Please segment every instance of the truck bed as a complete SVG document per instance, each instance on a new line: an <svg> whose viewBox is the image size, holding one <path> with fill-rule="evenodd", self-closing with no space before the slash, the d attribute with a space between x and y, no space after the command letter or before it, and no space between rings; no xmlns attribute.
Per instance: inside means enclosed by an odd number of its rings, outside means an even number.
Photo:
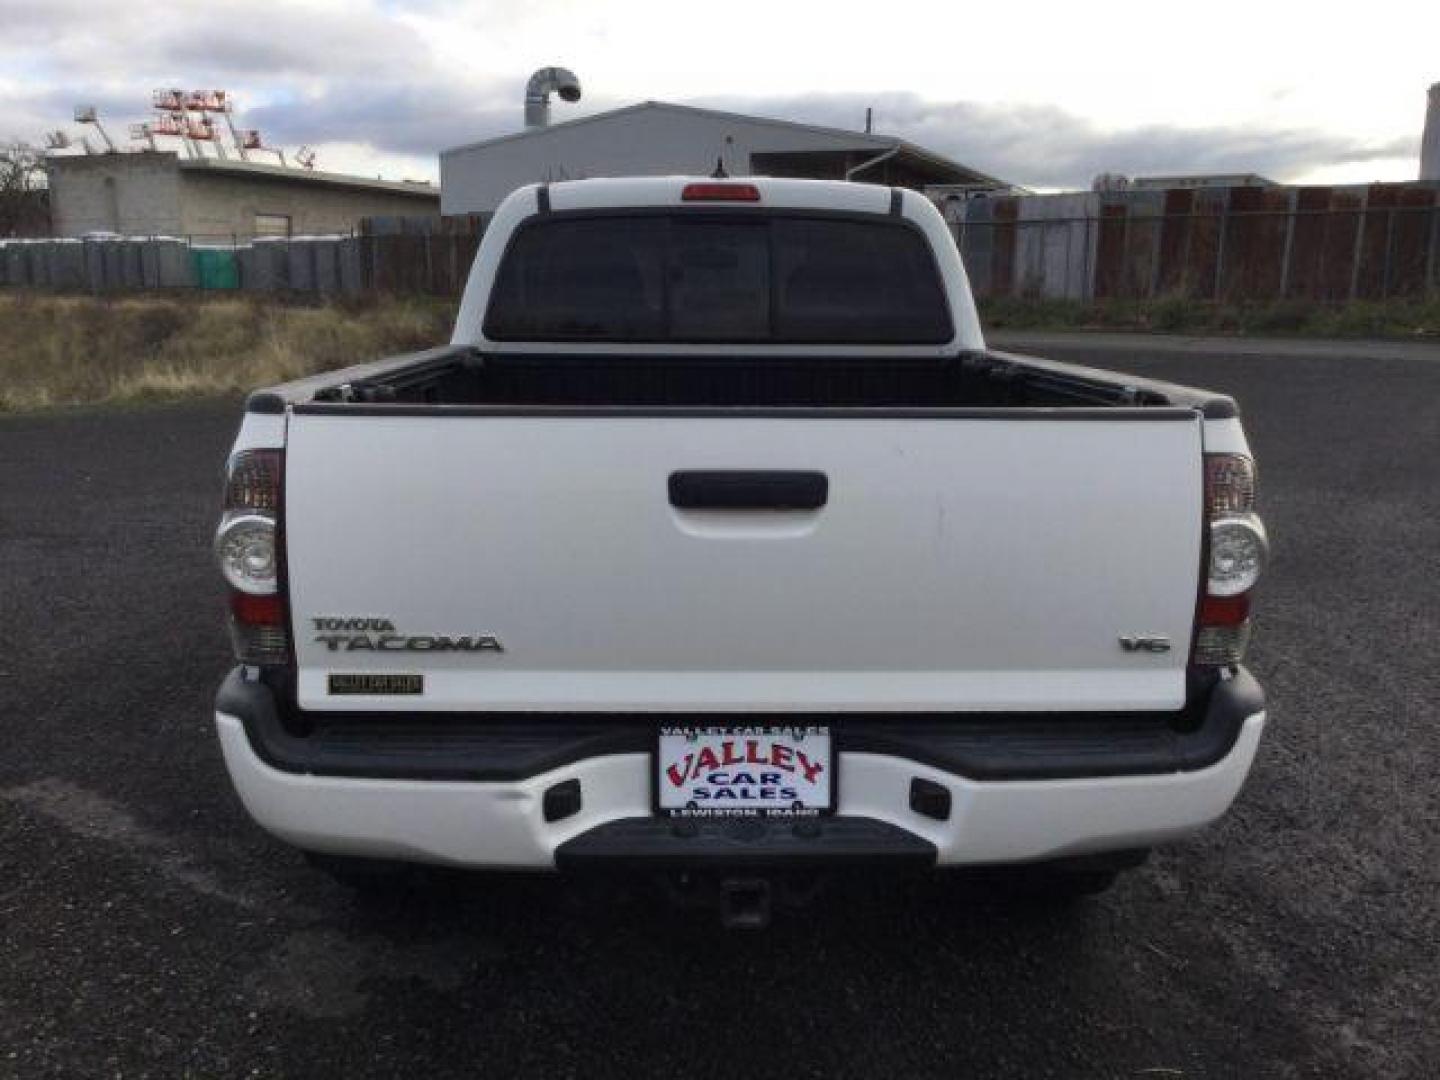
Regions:
<svg viewBox="0 0 1440 1080"><path fill-rule="evenodd" d="M1222 395L1184 386L1048 360L997 352L967 352L940 359L893 356L777 356L773 355L697 356L642 354L486 354L470 346L449 346L361 365L258 391L248 401L252 412L282 412L287 406L310 410L351 412L368 405L390 415L414 406L456 411L603 411L715 409L813 409L934 410L1178 408L1201 412L1208 420L1235 416L1234 401Z"/></svg>

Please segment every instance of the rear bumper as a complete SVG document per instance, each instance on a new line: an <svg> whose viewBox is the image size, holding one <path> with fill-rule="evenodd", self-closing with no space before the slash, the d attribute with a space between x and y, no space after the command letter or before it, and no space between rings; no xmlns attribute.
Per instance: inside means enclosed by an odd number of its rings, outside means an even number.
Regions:
<svg viewBox="0 0 1440 1080"><path fill-rule="evenodd" d="M837 729L838 815L797 829L787 823L747 829L715 825L677 830L651 816L652 758L647 751L626 749L629 730L586 733L587 748L578 758L552 740L502 740L492 748L489 780L474 733L454 751L466 764L465 779L374 775L377 751L346 743L353 768L344 773L313 744L311 765L287 766L260 733L269 690L231 678L217 704L217 726L228 770L246 809L261 826L285 841L309 850L485 868L545 869L611 864L812 866L836 863L979 865L1037 861L1153 845L1183 837L1220 818L1237 795L1254 759L1266 718L1255 681L1243 672L1216 690L1194 728L1149 742L1113 735L1108 756L1102 728L1080 724L1088 738L1060 739L1044 728L984 729L900 724L884 738L862 725ZM941 820L912 807L912 785L918 780L940 785L951 796L948 814ZM573 780L580 786L579 808L547 816L546 793ZM422 739L410 761L435 757Z"/></svg>

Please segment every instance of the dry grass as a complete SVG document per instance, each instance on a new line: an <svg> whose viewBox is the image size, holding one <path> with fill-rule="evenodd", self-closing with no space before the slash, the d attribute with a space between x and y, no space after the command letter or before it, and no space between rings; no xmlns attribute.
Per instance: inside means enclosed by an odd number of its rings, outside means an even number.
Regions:
<svg viewBox="0 0 1440 1080"><path fill-rule="evenodd" d="M1311 301L1261 301L1246 303L1219 303L1170 297L1142 300L1082 301L1019 297L985 299L978 304L985 328L1027 330L1099 329L1143 332L1335 338L1386 338L1426 340L1440 339L1440 297L1396 299L1329 304Z"/></svg>
<svg viewBox="0 0 1440 1080"><path fill-rule="evenodd" d="M334 304L304 305L259 298L155 296L110 299L0 292L0 411L18 411L64 405L164 397L234 393L399 352L433 346L447 341L455 309L450 302L382 297Z"/></svg>
<svg viewBox="0 0 1440 1080"><path fill-rule="evenodd" d="M151 295L104 298L0 291L0 412L99 402L236 393L394 353L433 346L448 339L454 315L454 302L419 298L371 297L317 305L265 297ZM1239 307L1172 300L1096 304L1035 300L992 300L980 305L987 326L1038 329L1086 327L1154 331L1426 338L1440 335L1440 300L1350 304L1334 307L1306 304L1261 304Z"/></svg>

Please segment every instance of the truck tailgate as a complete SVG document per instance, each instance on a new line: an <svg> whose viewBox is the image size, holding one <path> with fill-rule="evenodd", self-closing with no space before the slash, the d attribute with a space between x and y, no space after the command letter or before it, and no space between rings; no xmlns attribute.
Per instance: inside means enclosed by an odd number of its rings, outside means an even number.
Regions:
<svg viewBox="0 0 1440 1080"><path fill-rule="evenodd" d="M338 710L863 711L1167 709L1181 707L1201 555L1202 447L1199 415L1174 408L931 416L753 415L358 415L298 411L289 419L286 473L286 552L301 707ZM683 508L672 504L673 472L802 471L826 477L824 504L814 509ZM1169 651L1126 650L1120 638L1168 638ZM389 685L343 676L410 675Z"/></svg>

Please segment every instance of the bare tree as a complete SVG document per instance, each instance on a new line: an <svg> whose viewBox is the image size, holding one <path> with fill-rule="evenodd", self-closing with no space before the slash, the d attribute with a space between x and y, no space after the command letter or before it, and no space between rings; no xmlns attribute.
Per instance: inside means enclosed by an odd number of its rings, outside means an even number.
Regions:
<svg viewBox="0 0 1440 1080"><path fill-rule="evenodd" d="M0 142L0 237L43 235L49 233L49 220L45 173L41 153L31 145L20 141Z"/></svg>

